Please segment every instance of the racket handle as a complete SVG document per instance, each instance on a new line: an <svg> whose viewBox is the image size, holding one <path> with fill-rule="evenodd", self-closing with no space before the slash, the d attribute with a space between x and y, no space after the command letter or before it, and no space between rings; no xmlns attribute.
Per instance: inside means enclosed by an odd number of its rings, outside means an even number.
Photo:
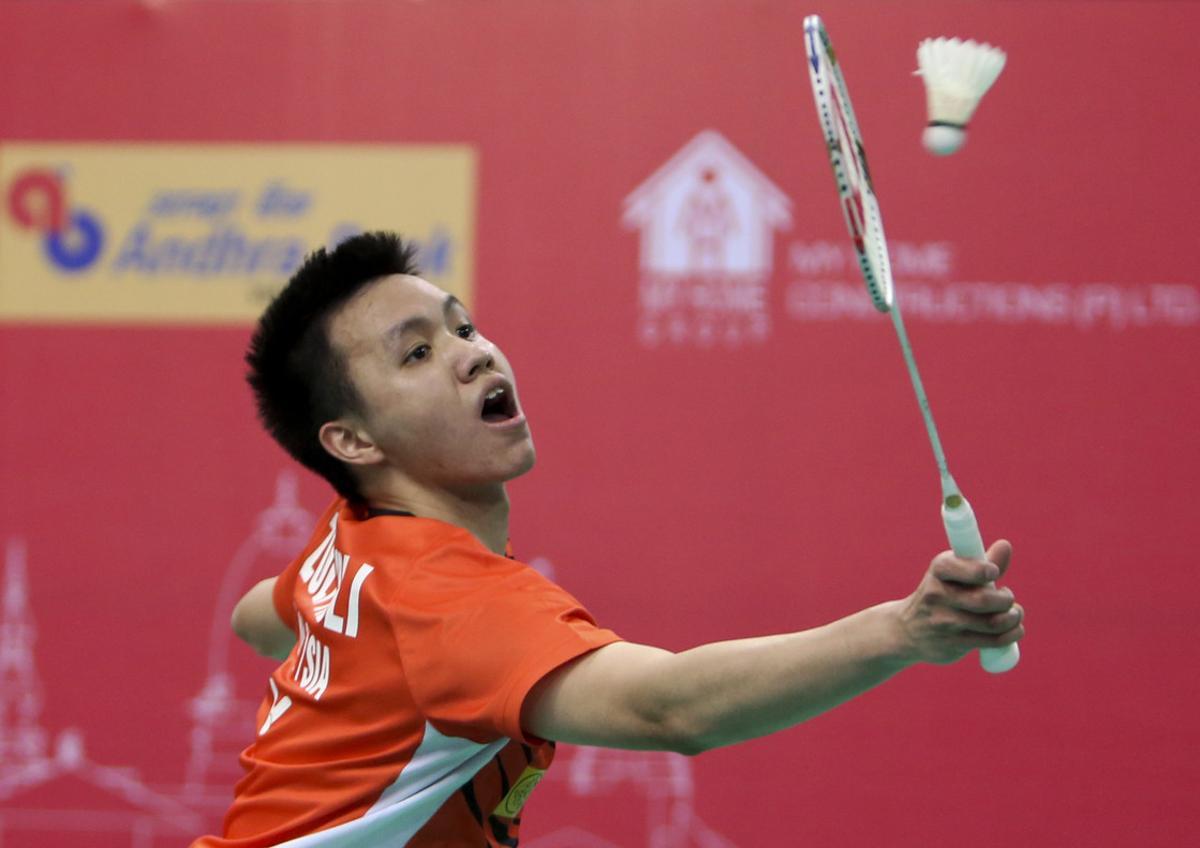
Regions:
<svg viewBox="0 0 1200 848"><path fill-rule="evenodd" d="M986 553L976 519L969 502L960 494L953 494L943 499L942 516L947 538L956 556L968 560L986 560ZM1003 673L1017 665L1020 655L1018 645L1013 643L1001 648L980 648L980 663L985 670L992 673Z"/></svg>

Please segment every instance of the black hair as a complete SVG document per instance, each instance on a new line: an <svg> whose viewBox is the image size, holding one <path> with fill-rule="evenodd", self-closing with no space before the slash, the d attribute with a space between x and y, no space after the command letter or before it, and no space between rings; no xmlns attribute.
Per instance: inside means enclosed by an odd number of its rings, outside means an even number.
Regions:
<svg viewBox="0 0 1200 848"><path fill-rule="evenodd" d="M254 393L260 420L273 438L297 461L326 479L342 496L355 503L363 500L350 467L326 452L318 438L322 425L345 414L363 412L363 404L340 355L329 339L329 321L338 308L367 285L390 274L418 275L415 244L389 232L371 232L352 237L328 253L323 247L310 254L261 316L244 358L249 368L246 378Z"/></svg>

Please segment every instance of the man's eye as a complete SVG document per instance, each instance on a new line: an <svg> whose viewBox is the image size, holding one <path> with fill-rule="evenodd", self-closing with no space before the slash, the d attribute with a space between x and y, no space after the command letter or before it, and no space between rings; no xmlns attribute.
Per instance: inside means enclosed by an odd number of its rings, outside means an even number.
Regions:
<svg viewBox="0 0 1200 848"><path fill-rule="evenodd" d="M473 339L477 333L476 327L470 323L465 323L457 328L456 332L461 338L468 339Z"/></svg>
<svg viewBox="0 0 1200 848"><path fill-rule="evenodd" d="M407 354L404 359L405 363L427 359L431 352L430 345L423 344L416 347Z"/></svg>

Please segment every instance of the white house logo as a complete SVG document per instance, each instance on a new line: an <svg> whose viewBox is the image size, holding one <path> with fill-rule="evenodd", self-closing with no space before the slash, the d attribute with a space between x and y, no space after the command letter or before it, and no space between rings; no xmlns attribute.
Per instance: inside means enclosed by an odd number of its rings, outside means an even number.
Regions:
<svg viewBox="0 0 1200 848"><path fill-rule="evenodd" d="M622 221L627 228L640 230L640 337L647 346L662 342L710 344L719 341L732 345L766 339L770 326L767 302L767 288L772 268L774 229L791 226L790 199L718 132L707 129L696 136L625 199Z"/></svg>

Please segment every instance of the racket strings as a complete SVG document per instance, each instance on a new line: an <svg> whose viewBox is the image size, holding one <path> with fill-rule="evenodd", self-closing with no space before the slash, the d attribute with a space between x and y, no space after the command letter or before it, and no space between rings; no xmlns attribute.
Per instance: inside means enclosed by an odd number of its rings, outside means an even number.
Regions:
<svg viewBox="0 0 1200 848"><path fill-rule="evenodd" d="M831 56L827 53L819 58L815 75L819 111L826 135L833 170L838 187L844 219L852 236L860 267L875 309L884 312L889 311L893 296L889 258L886 251L881 219L874 196L869 166L848 95ZM823 38L820 43L828 51L828 43Z"/></svg>

